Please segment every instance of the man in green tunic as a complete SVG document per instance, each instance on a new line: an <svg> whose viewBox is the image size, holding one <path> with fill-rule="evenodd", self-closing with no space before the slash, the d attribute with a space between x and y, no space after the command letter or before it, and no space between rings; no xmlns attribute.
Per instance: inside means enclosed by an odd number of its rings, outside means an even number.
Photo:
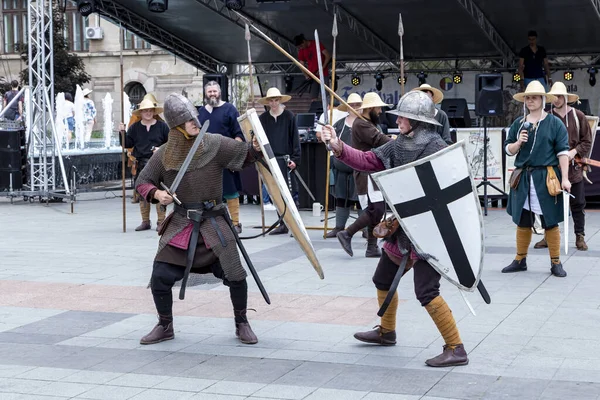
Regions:
<svg viewBox="0 0 600 400"><path fill-rule="evenodd" d="M571 184L568 178L568 135L564 124L556 117L544 111L545 101L555 101L555 96L546 93L540 82L534 81L527 86L525 92L515 94L513 99L524 103L525 116L514 121L504 144L506 155L516 156L515 164L516 172L521 168L521 174L517 184L511 186L507 209L517 227L516 242L516 256L512 263L503 269L503 273L527 271L526 257L532 236L532 228L535 214L539 215L544 229L551 260L551 273L559 278L567 275L562 266L560 259L560 234L558 223L563 222L563 195L551 196L547 187L548 166L552 169L557 177L562 177L561 186L563 190L570 192Z"/></svg>

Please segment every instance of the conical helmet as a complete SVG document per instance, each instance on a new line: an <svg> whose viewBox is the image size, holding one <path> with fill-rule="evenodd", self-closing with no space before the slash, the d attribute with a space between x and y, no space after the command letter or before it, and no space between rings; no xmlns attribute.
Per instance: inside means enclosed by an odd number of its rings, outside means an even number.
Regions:
<svg viewBox="0 0 600 400"><path fill-rule="evenodd" d="M170 129L172 129L187 122L187 121L194 120L198 127L202 127L198 120L198 112L195 106L185 97L180 94L171 94L166 99L164 103L164 114L165 121Z"/></svg>
<svg viewBox="0 0 600 400"><path fill-rule="evenodd" d="M386 111L391 114L407 118L412 120L421 121L430 124L441 126L439 122L435 120L435 105L428 95L420 91L410 91L400 98L396 110Z"/></svg>

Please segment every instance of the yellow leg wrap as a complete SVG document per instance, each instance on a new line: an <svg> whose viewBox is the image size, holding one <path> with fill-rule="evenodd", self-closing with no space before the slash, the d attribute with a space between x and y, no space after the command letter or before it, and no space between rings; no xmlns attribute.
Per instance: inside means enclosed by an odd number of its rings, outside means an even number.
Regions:
<svg viewBox="0 0 600 400"><path fill-rule="evenodd" d="M556 264L560 263L560 231L558 226L553 228L545 231L545 236L552 264Z"/></svg>
<svg viewBox="0 0 600 400"><path fill-rule="evenodd" d="M140 199L140 208L142 219L142 221L150 221L150 203L146 202L144 199Z"/></svg>
<svg viewBox="0 0 600 400"><path fill-rule="evenodd" d="M447 346L453 348L462 343L456 324L451 311L444 299L440 295L432 300L429 304L425 306L426 309L435 323Z"/></svg>
<svg viewBox="0 0 600 400"><path fill-rule="evenodd" d="M530 246L532 236L532 232L531 228L521 227L517 227L516 238L517 256L516 254L515 260L519 261L526 257L528 252L529 244Z"/></svg>
<svg viewBox="0 0 600 400"><path fill-rule="evenodd" d="M227 205L232 221L233 225L238 225L239 223L239 197L237 197L233 199L227 199Z"/></svg>
<svg viewBox="0 0 600 400"><path fill-rule="evenodd" d="M398 295L397 291L396 291L386 311L381 319L381 323L380 323L383 333L394 331L396 327L396 316L398 305ZM377 289L377 295L379 306L381 307L389 291L384 291Z"/></svg>

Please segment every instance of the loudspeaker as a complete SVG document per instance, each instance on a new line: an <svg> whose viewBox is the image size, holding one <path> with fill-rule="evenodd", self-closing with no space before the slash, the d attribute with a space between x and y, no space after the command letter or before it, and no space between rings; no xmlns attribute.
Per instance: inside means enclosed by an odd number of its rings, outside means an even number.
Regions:
<svg viewBox="0 0 600 400"><path fill-rule="evenodd" d="M229 100L228 95L228 79L227 75L223 74L203 74L203 86L207 84L210 81L215 81L220 84L221 90L221 99L226 102L230 101Z"/></svg>
<svg viewBox="0 0 600 400"><path fill-rule="evenodd" d="M0 191L8 191L11 187L11 177L12 179L12 190L20 190L26 178L25 171L27 160L25 141L25 130L12 130L4 129L0 131Z"/></svg>
<svg viewBox="0 0 600 400"><path fill-rule="evenodd" d="M476 79L475 106L475 114L478 116L490 116L503 115L503 95L502 91L503 85L503 78L502 74L477 74Z"/></svg>
<svg viewBox="0 0 600 400"><path fill-rule="evenodd" d="M577 109L584 113L586 115L592 115L591 113L591 109L590 104L588 99L579 99L579 103L575 102L572 106L572 107Z"/></svg>
<svg viewBox="0 0 600 400"><path fill-rule="evenodd" d="M471 121L466 99L463 98L459 99L443 99L441 105L441 109L447 114L449 121L450 126L454 128L458 128L471 127Z"/></svg>

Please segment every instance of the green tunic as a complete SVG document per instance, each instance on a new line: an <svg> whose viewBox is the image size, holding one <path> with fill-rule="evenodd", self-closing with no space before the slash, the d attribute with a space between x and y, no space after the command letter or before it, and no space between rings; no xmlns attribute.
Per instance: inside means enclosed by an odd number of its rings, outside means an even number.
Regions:
<svg viewBox="0 0 600 400"><path fill-rule="evenodd" d="M529 193L530 183L530 177L532 178L545 222L547 226L553 226L563 221L563 201L562 196L550 196L546 184L547 171L546 166L553 166L559 181L561 176L559 168L558 154L569 150L566 127L559 119L552 115L547 115L540 123L536 133L532 127L529 130L528 140L516 155L515 167L524 169L517 189L511 189L508 200L507 211L512 217L514 223L518 224L520 220L522 211ZM505 152L507 145L517 142L519 130L522 125L522 116L513 122L504 145Z"/></svg>

